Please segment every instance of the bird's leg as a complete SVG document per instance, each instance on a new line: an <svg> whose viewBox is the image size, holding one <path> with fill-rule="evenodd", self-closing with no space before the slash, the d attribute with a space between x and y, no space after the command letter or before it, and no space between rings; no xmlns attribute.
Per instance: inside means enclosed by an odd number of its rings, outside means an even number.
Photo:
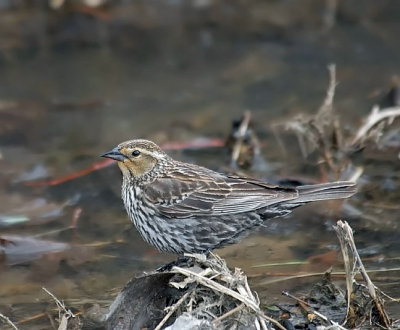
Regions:
<svg viewBox="0 0 400 330"><path fill-rule="evenodd" d="M207 259L210 255L211 254L212 254L213 249L209 248L210 249L205 250L204 254L206 257Z"/></svg>

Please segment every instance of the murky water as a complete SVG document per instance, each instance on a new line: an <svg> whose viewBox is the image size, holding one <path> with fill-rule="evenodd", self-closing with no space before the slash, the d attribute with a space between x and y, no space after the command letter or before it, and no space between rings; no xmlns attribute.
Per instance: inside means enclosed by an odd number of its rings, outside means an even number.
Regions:
<svg viewBox="0 0 400 330"><path fill-rule="evenodd" d="M41 329L49 321L41 313L52 308L53 302L40 288L46 287L70 306L82 310L96 303L106 307L121 287L133 276L172 260L174 256L159 253L145 243L129 222L119 196L121 176L115 165L91 173L55 186L26 186L25 181L62 177L101 161L97 156L125 139L144 137L163 143L174 141L186 142L200 137L225 139L230 130L232 120L240 116L245 109L251 109L266 165L262 170L247 173L264 179L281 177L320 179L317 167L302 160L297 145L293 144L284 155L273 136L270 124L301 112L314 113L324 98L329 79L326 67L331 62L337 63L338 86L334 106L350 128L355 127L376 100L367 98L372 92L386 87L392 75L399 72L398 24L379 22L376 26L340 25L324 36L311 31L293 32L282 37L258 38L214 33L207 30L206 39L194 40L190 47L170 48L163 45L141 49L138 55L101 48L53 50L43 55L33 55L0 63L1 168L0 181L0 219L4 253L1 257L0 288L0 312L19 322L20 329ZM336 237L331 225L344 216L355 229L357 243L369 269L398 269L399 239L399 207L400 185L398 151L367 152L356 161L365 166L360 193L345 204L317 203L297 211L289 218L272 222L269 228L248 238L241 243L217 252L233 267L240 267L246 271L264 301L278 300L281 289L301 289L303 283L280 280L272 286L268 283L282 273L321 272L333 265L335 270L342 270ZM229 153L223 147L170 152L175 158L221 170L229 170ZM378 285L395 297L399 295L396 272L373 273ZM292 260L309 261L308 265L268 265ZM393 308L397 318L400 313L398 306Z"/></svg>

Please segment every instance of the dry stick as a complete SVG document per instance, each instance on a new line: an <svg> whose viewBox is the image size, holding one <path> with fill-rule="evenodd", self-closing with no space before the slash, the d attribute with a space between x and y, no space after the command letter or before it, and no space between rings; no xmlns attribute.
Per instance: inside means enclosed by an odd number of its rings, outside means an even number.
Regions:
<svg viewBox="0 0 400 330"><path fill-rule="evenodd" d="M327 66L329 71L330 76L330 80L325 99L321 107L321 108L332 107L335 93L336 86L338 85L336 79L336 66L335 64L331 64Z"/></svg>
<svg viewBox="0 0 400 330"><path fill-rule="evenodd" d="M358 144L368 133L373 127L383 120L387 119L391 120L400 115L400 106L386 108L380 111L379 106L374 106L369 116L366 118L365 122L358 130L350 144L352 146Z"/></svg>
<svg viewBox="0 0 400 330"><path fill-rule="evenodd" d="M337 177L340 173L340 170L337 165L334 161L334 158L331 152L330 147L325 138L326 133L322 132L320 126L315 124L322 120L319 117L323 116L327 113L332 113L333 103L334 97L337 84L336 77L336 65L331 63L328 67L329 73L329 84L324 101L319 110L314 120L310 122L310 125L317 133L320 145L323 152L323 157L328 166L334 173ZM336 126L333 119L333 126L335 135L339 135L336 131Z"/></svg>
<svg viewBox="0 0 400 330"><path fill-rule="evenodd" d="M260 324L263 330L268 330L268 328L265 321L262 317L258 315L257 318L258 319L255 321L255 326L258 328L256 329L260 328L256 325ZM260 322L258 324L256 321Z"/></svg>
<svg viewBox="0 0 400 330"><path fill-rule="evenodd" d="M40 318L46 317L47 315L47 313L41 313L31 316L25 318L15 323L18 324L23 324L25 323L34 321ZM96 300L96 303L101 303L99 302L105 303L109 303L109 301L102 301ZM77 316L82 315L82 312L80 311L74 314ZM49 311L59 311L59 308L54 308L56 309L52 309ZM92 302L92 300L88 299L87 300L83 300L84 301L88 301ZM82 303L82 300L81 298L78 302Z"/></svg>
<svg viewBox="0 0 400 330"><path fill-rule="evenodd" d="M336 172L337 172L336 166L333 161L333 157L330 152L329 145L324 137L325 134L320 126L324 116L327 114L331 113L335 91L337 85L336 76L336 68L335 64L330 64L328 67L330 79L329 78L329 83L324 100L315 116L307 119L296 119L282 125L286 130L293 131L296 135L301 152L304 158L309 154L306 141L313 144L313 149L319 147L323 152L323 157L330 168ZM334 126L335 134L341 141L340 134L335 128L339 125ZM279 142L279 137L275 129L280 125L278 123L274 128L274 133L277 137ZM315 137L315 140L309 137ZM309 131L313 129L313 133ZM281 140L279 143L282 144Z"/></svg>
<svg viewBox="0 0 400 330"><path fill-rule="evenodd" d="M184 288L190 283L194 282L194 280L188 277L187 277L180 282L170 282L170 285L178 289L182 289ZM212 273L212 269L210 268L208 268L198 273L201 276L206 276ZM219 274L215 274L214 277L217 276L221 275Z"/></svg>
<svg viewBox="0 0 400 330"><path fill-rule="evenodd" d="M193 291L188 291L179 299L177 303L172 306L169 311L157 326L154 330L160 330L162 327L168 320L177 309L187 298L192 292Z"/></svg>
<svg viewBox="0 0 400 330"><path fill-rule="evenodd" d="M385 326L390 327L390 321L376 293L375 287L368 275L360 257L356 248L355 244L352 230L346 221L344 227L349 238L349 241L351 248L360 267L360 271L364 279L367 284L369 293L374 301L375 305L381 316L382 321L383 321ZM342 225L339 222L338 225Z"/></svg>
<svg viewBox="0 0 400 330"><path fill-rule="evenodd" d="M354 255L353 253L353 258L350 257L350 253L349 249L350 249L348 242L348 237L339 232L340 228L333 226L336 232L339 239L340 244L343 257L345 271L346 277L345 276L346 281L347 301L346 315L344 320L342 324L346 324L350 313L350 309L352 309L351 304L351 299L353 292L353 286L356 274L359 271L354 271L357 264L355 261Z"/></svg>
<svg viewBox="0 0 400 330"><path fill-rule="evenodd" d="M263 317L259 316L258 317L259 319L262 327L263 329L264 330L268 330L268 328L266 324L264 319L260 319ZM261 320L263 321L265 322L261 322Z"/></svg>
<svg viewBox="0 0 400 330"><path fill-rule="evenodd" d="M369 293L374 302L375 306L379 313L381 320L386 328L390 328L391 324L389 318L384 309L376 293L375 287L368 275L356 248L354 240L353 232L351 228L346 221L339 220L334 228L337 233L337 235L347 242L359 266L359 270L363 278L367 285Z"/></svg>
<svg viewBox="0 0 400 330"><path fill-rule="evenodd" d="M243 309L246 305L242 303L233 309L229 311L221 316L213 320L212 324L216 324L221 321L237 312Z"/></svg>
<svg viewBox="0 0 400 330"><path fill-rule="evenodd" d="M240 301L253 310L258 315L272 323L280 329L284 330L286 329L275 320L263 314L260 309L258 305L253 301L226 287L214 281L209 279L210 278L203 277L196 273L176 266L175 265L172 269L173 272L179 273L189 277L192 277L199 283L216 291L221 292L230 296Z"/></svg>
<svg viewBox="0 0 400 330"><path fill-rule="evenodd" d="M211 280L219 276L221 280L227 283L232 283L233 279L232 275L230 275L225 263L218 255L211 253L214 259L208 259L204 258L204 255L194 254L185 254L185 256L193 257L206 266L212 268L208 268L204 271L197 273L199 276L204 277L210 275L209 279ZM247 281L247 277L243 276L244 287L240 285L237 288L240 294L246 297L250 297L253 301L257 301L257 304L259 304L258 296L255 300L253 293L251 291ZM173 286L181 288L186 286L188 283L196 280L192 278L190 281L190 277L186 277L186 279L179 283L170 283L174 285ZM260 315L257 316L259 323L264 330L267 330L267 325L265 321ZM214 271L213 275L209 274ZM218 267L219 271L215 271Z"/></svg>
<svg viewBox="0 0 400 330"><path fill-rule="evenodd" d="M341 129L341 123L338 117L336 115L333 119L333 123L334 136L338 150L343 150L345 146L344 141L343 133Z"/></svg>
<svg viewBox="0 0 400 330"><path fill-rule="evenodd" d="M202 276L196 273L180 267L174 266L171 270L184 275L193 278L199 283L212 289L229 295L245 304L249 307L255 312L259 312L259 306L255 302L228 288L208 278Z"/></svg>
<svg viewBox="0 0 400 330"><path fill-rule="evenodd" d="M250 111L245 111L243 117L243 119L238 130L239 134L239 135L235 144L233 148L231 160L233 164L236 164L240 154L240 150L247 130L250 122L250 118L251 116Z"/></svg>
<svg viewBox="0 0 400 330"><path fill-rule="evenodd" d="M270 280L266 280L259 283L261 285L269 285L291 280L296 279L298 279L310 277L321 276L325 274L325 272L299 274L288 276L286 274L282 273L277 273L263 272L265 273L261 273L255 274L250 276L250 278L256 278L270 276L283 276L285 277ZM383 273L394 271L400 271L400 267L394 267L396 268L378 269L373 269L369 270L369 273L380 273L385 272ZM346 276L346 272L332 272L331 275L340 278L342 278Z"/></svg>
<svg viewBox="0 0 400 330"><path fill-rule="evenodd" d="M257 304L258 306L259 302L259 301L255 299L255 298L251 291L247 282L247 278L248 277L244 276L243 277L244 286L240 284L237 285L237 291L244 297L246 297L253 301L255 301ZM267 329L267 326L264 320L258 315L257 314L257 318L263 329Z"/></svg>
<svg viewBox="0 0 400 330"><path fill-rule="evenodd" d="M59 313L59 317L60 321L59 328L60 330L65 328L66 330L66 322L67 324L69 318L75 318L76 316L72 311L67 309L64 303L60 301L57 297L44 287L42 287L43 290L53 298L55 302L59 309L58 311ZM63 313L65 314L61 315L61 311L65 312Z"/></svg>
<svg viewBox="0 0 400 330"><path fill-rule="evenodd" d="M17 326L6 316L1 313L0 314L0 318L4 320L6 320L4 321L16 330L18 330Z"/></svg>
<svg viewBox="0 0 400 330"><path fill-rule="evenodd" d="M245 289L249 297L253 300L257 302L258 305L260 302L257 294L256 293L256 298L250 288L247 280L247 276L244 276L244 283ZM267 325L266 325L264 320L259 317L261 316L258 316L259 321L261 325L264 330L267 330Z"/></svg>
<svg viewBox="0 0 400 330"><path fill-rule="evenodd" d="M349 181L357 182L359 178L360 178L364 171L365 170L361 167L359 166L357 167L356 167L354 172L352 173L351 177L348 178Z"/></svg>
<svg viewBox="0 0 400 330"><path fill-rule="evenodd" d="M379 293L387 298L393 302L400 302L400 298L394 298L390 296L377 287L375 285L375 290L379 291ZM368 287L363 284L359 283L358 285L366 289L368 289L366 288ZM370 273L372 272L370 271L369 271Z"/></svg>
<svg viewBox="0 0 400 330"><path fill-rule="evenodd" d="M340 172L339 167L335 164L333 155L332 155L329 144L326 141L324 137L324 132L322 132L318 126L313 122L310 123L310 128L313 129L318 137L319 144L319 148L322 149L322 153L324 161L337 177L339 173Z"/></svg>
<svg viewBox="0 0 400 330"><path fill-rule="evenodd" d="M346 323L350 312L351 306L351 299L353 291L353 286L355 274L354 269L355 263L354 259L351 260L349 251L346 237L342 235L339 235L338 229L334 227L337 233L339 240L343 257L345 271L346 277L345 276L346 281L347 301L346 317L342 324Z"/></svg>
<svg viewBox="0 0 400 330"><path fill-rule="evenodd" d="M51 296L56 303L57 306L65 312L65 313L70 315L71 317L75 317L75 315L71 312L73 311L67 310L67 309L64 303L59 300L56 296L44 287L41 288L45 291L45 292Z"/></svg>
<svg viewBox="0 0 400 330"><path fill-rule="evenodd" d="M64 314L63 314L60 321L59 322L59 326L57 330L67 330L69 317Z"/></svg>

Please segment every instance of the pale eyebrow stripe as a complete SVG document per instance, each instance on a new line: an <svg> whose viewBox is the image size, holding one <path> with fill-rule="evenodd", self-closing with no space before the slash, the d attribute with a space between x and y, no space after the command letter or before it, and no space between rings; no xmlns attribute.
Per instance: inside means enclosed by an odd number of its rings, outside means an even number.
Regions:
<svg viewBox="0 0 400 330"><path fill-rule="evenodd" d="M157 152L151 152L151 154L157 157L165 157L165 154L161 154Z"/></svg>
<svg viewBox="0 0 400 330"><path fill-rule="evenodd" d="M161 158L166 156L166 154L157 152L158 151L152 151L144 150L144 153L146 153L157 158ZM142 150L143 152L143 149Z"/></svg>

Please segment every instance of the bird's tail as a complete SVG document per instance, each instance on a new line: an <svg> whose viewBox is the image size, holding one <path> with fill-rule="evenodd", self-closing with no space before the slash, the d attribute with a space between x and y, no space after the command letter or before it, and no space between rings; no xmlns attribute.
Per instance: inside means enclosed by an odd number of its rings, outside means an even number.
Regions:
<svg viewBox="0 0 400 330"><path fill-rule="evenodd" d="M299 193L299 197L292 202L297 203L305 203L315 201L327 200L336 199L342 199L350 197L357 192L356 185L354 182L348 181L336 181L338 182L333 182L311 185L305 185L296 187Z"/></svg>

